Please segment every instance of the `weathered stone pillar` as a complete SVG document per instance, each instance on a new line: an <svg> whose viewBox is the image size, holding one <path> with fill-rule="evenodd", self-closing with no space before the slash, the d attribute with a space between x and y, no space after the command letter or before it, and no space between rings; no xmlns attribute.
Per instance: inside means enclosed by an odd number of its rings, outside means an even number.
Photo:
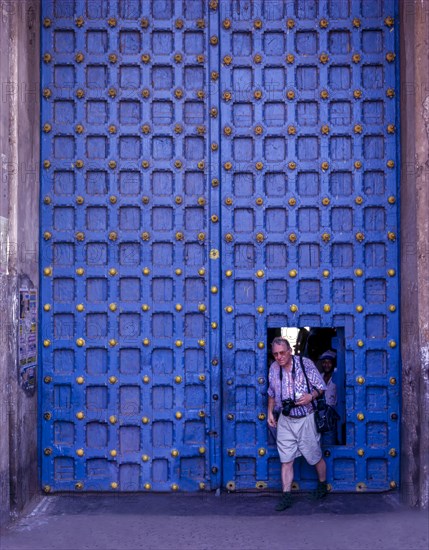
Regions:
<svg viewBox="0 0 429 550"><path fill-rule="evenodd" d="M429 267L429 2L425 0L404 0L398 3L400 7L401 107L401 124L402 164L400 189L401 197L401 338L402 360L402 480L401 487L404 500L411 506L428 507L429 487L429 289L428 271Z"/></svg>
<svg viewBox="0 0 429 550"><path fill-rule="evenodd" d="M40 0L0 1L0 94L0 177L0 366L0 523L5 524L9 520L11 512L18 511L38 492L37 455L37 395L24 390L20 376L18 346L19 290L22 286L38 288L39 174L39 135L40 131L39 72L39 22Z"/></svg>

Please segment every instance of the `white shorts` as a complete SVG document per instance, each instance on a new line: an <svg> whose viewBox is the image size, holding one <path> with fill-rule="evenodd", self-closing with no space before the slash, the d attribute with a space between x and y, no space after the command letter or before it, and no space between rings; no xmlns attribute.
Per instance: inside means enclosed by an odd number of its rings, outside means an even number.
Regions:
<svg viewBox="0 0 429 550"><path fill-rule="evenodd" d="M277 446L281 463L291 462L296 458L300 456L304 457L310 465L314 465L318 463L322 457L322 453L320 443L321 436L316 429L314 415L310 414L302 418L287 417L280 413L277 426Z"/></svg>

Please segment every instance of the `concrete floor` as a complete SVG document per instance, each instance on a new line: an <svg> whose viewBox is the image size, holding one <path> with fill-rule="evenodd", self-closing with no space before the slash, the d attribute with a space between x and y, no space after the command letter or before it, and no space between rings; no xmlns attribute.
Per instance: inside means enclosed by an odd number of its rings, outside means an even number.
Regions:
<svg viewBox="0 0 429 550"><path fill-rule="evenodd" d="M212 495L146 494L112 495L54 495L41 498L33 509L2 531L0 542L0 550L85 550L101 549L192 550L216 550L228 547L232 550L257 549L278 550L351 550L372 549L428 550L429 545L429 517L427 511L413 511L402 506L394 494L360 494L330 495L323 501L311 501L307 495L296 495L293 509L280 513L273 510L279 496L231 494Z"/></svg>

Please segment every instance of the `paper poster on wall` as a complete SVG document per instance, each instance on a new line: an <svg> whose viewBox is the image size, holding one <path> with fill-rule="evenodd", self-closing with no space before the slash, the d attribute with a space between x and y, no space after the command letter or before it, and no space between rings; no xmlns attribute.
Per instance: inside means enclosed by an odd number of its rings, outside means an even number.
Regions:
<svg viewBox="0 0 429 550"><path fill-rule="evenodd" d="M35 386L37 358L37 289L26 289L24 288L19 290L19 335L18 340L19 346L18 357L20 372L21 385L24 390L30 393L34 392Z"/></svg>

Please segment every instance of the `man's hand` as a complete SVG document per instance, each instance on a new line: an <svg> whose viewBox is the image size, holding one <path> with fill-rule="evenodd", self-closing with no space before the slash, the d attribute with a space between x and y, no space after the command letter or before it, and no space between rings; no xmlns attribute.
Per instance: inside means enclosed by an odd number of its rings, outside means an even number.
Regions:
<svg viewBox="0 0 429 550"><path fill-rule="evenodd" d="M276 429L277 423L272 412L268 412L268 414L267 421L269 426Z"/></svg>
<svg viewBox="0 0 429 550"><path fill-rule="evenodd" d="M313 399L311 394L307 393L305 393L296 401L296 405L303 406L310 404L312 400Z"/></svg>

